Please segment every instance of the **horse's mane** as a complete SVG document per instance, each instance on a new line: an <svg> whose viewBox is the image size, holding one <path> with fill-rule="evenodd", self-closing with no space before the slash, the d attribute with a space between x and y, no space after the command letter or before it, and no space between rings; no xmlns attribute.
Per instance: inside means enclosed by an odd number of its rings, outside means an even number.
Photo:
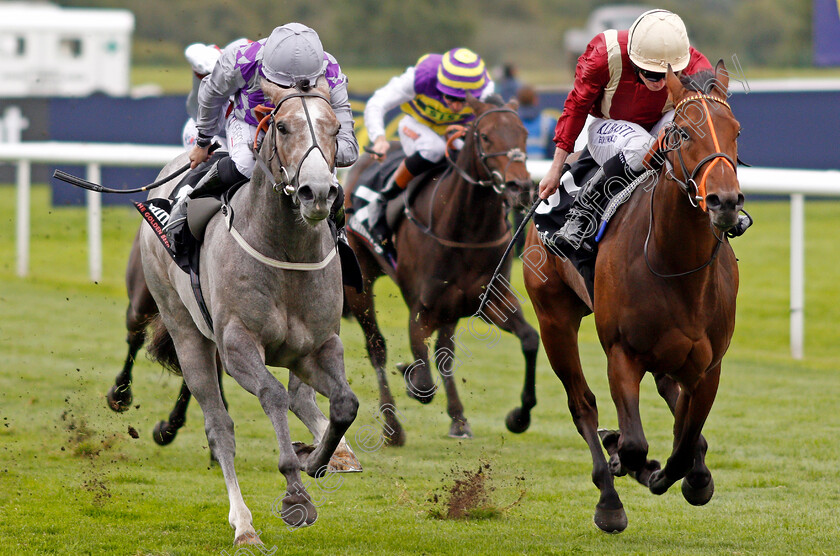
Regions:
<svg viewBox="0 0 840 556"><path fill-rule="evenodd" d="M702 93L709 93L715 84L719 83L716 79L714 71L710 70L702 70L691 75L684 75L680 77L680 81L685 89Z"/></svg>
<svg viewBox="0 0 840 556"><path fill-rule="evenodd" d="M497 107L500 107L504 105L504 101L502 97L497 93L493 93L487 97L484 101L485 103L493 105Z"/></svg>

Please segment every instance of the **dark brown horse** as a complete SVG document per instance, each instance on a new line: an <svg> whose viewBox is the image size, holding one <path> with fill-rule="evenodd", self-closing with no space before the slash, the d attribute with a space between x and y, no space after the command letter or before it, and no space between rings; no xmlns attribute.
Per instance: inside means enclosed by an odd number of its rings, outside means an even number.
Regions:
<svg viewBox="0 0 840 556"><path fill-rule="evenodd" d="M510 238L506 218L507 206L528 206L534 187L525 165L526 131L512 104L501 106L480 102L470 97L467 101L477 116L467 129L463 146L454 165L443 172L434 173L418 194L411 207L409 217L398 224L393 234L399 262L395 271L371 252L351 232L350 241L359 258L364 278L364 291L361 295L351 288L345 288L345 299L364 331L369 356L377 374L381 408L396 408L386 377L386 345L377 324L372 293L374 282L386 272L396 281L410 310L409 327L410 344L415 364L398 366L404 376L408 394L422 403L430 403L438 387L429 370L428 339L438 330L435 359L448 399L447 411L451 419L450 437L471 437L472 433L458 395L454 376L456 327L460 319L476 313L486 286ZM516 295L508 290L499 293L507 309L488 315L498 327L516 335L520 340L532 386L524 403L530 409L536 402L532 392L539 338L537 332L526 322ZM393 411L384 411L386 419L384 434L390 445L403 445L406 436ZM348 191L352 192L360 171L372 163L371 157L364 157L347 178ZM504 276L510 278L511 262L509 258L503 270Z"/></svg>
<svg viewBox="0 0 840 556"><path fill-rule="evenodd" d="M147 339L147 326L159 312L146 283L141 262L138 238L139 230L133 242L126 270L126 284L129 303L126 312L126 322L128 351L123 368L115 379L115 383L109 390L106 396L109 408L117 412L122 412L129 409L133 400L132 384L134 363L137 355ZM185 423L187 410L191 396L189 389L183 381L174 407L166 420L158 421L153 430L153 438L158 445L167 445L174 439L178 431ZM221 374L221 364L218 364L220 389L225 406L227 406L222 389Z"/></svg>
<svg viewBox="0 0 840 556"><path fill-rule="evenodd" d="M581 279L569 263L543 249L533 227L528 234L525 273L526 287L534 304L549 361L565 387L574 424L589 446L593 462L592 480L602 493L593 519L603 531L618 532L627 526L627 518L612 479L628 471L655 494L661 494L681 478L683 496L693 505L703 505L713 496L713 480L704 460L707 444L701 433L717 392L722 360L733 334L738 283L738 264L724 233L735 225L744 200L735 171L739 125L726 102L728 78L721 61L715 71L682 82L669 70L666 83L676 107L674 125L668 129L671 145L666 168L654 178L653 187L639 187L628 202L617 211L601 243L595 269L594 301L590 299ZM594 311L599 338L607 356L610 390L617 409L619 431L599 431L596 403L582 372L577 343L581 318ZM675 416L673 450L664 467L647 458L648 448L639 414L639 385L646 372L653 374L659 391ZM598 434L611 458L606 462Z"/></svg>

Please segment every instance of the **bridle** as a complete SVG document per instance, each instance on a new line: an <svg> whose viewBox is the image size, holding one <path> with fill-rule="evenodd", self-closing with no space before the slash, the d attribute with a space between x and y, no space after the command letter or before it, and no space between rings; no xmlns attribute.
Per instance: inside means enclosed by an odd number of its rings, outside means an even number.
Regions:
<svg viewBox="0 0 840 556"><path fill-rule="evenodd" d="M256 161L270 181L274 190L278 192L283 191L286 195L293 196L297 200L297 191L300 185L299 180L300 170L305 160L313 150L317 150L332 170L334 164L328 160L324 152L318 143L311 116L305 99L308 97L322 100L330 104L329 100L321 94L300 92L291 94L280 100L277 104L260 122L254 139L253 150ZM300 98L302 103L308 126L312 143L301 158L291 178L287 169L287 164L280 160L277 148L273 148L270 157L265 161L260 153L261 141L259 137L261 129L265 131L264 141L270 133L274 136L277 132L274 118L284 102L293 98ZM279 167L279 172L283 174L279 181L275 181L275 177L268 164L277 156ZM276 139L270 144L277 145Z"/></svg>
<svg viewBox="0 0 840 556"><path fill-rule="evenodd" d="M301 166L312 151L317 150L332 170L333 166L327 158L324 152L318 144L314 128L305 98L312 97L323 100L329 104L329 100L319 93L294 93L285 97L260 121L252 147L256 161L276 192L282 191L287 195L292 196L295 204L300 203L297 194L299 186L299 177ZM264 140L271 134L277 134L274 117L283 103L292 98L300 98L305 112L312 143L301 158L291 179L284 163L280 159L276 141L271 141L272 152L268 160L264 160L260 153L261 148L260 131L265 130ZM226 227L237 243L252 257L270 267L286 270L303 271L316 271L325 268L337 254L337 247L330 250L320 262L293 262L277 260L262 254L245 240L233 225L233 211L229 204L231 189L224 196L222 211L225 218ZM275 181L274 176L268 165L276 155L282 176L281 181ZM257 107L254 112L263 113L268 111L268 107Z"/></svg>
<svg viewBox="0 0 840 556"><path fill-rule="evenodd" d="M468 132L465 128L458 126L455 133L451 135L447 142L446 157L451 168L470 184L485 187L492 187L495 192L499 194L503 193L506 188L506 177L509 167L512 163L519 162L525 163L527 159L527 154L517 147L504 151L488 153L484 151L480 138L479 125L480 121L491 113L511 113L519 117L517 112L509 108L494 108L480 114L472 123L470 131L473 136L473 140L481 171L491 179L477 180L458 167L449 155L451 142L458 138L466 136ZM508 160L503 173L490 169L486 162L489 158L505 156Z"/></svg>
<svg viewBox="0 0 840 556"><path fill-rule="evenodd" d="M665 128L658 142L658 151L664 156L670 152L676 152L684 180L677 178L673 171L674 163L666 157L670 167L666 167L665 177L676 182L687 196L690 204L694 207L706 211L706 179L711 169L721 160L736 172L736 162L729 156L721 151L715 128L711 116L707 100L713 101L724 106L731 111L730 105L724 100L708 94L699 93L682 99L675 107L675 121L680 109L690 102L699 100L705 114L716 151L701 159L690 173L685 163L682 151L683 141L690 139L688 133L681 127L672 122ZM651 265L648 254L649 242L653 230L655 185L650 194L650 208L649 227L644 246L644 256L647 267L656 277L671 278L689 275L708 267L716 258L722 245L726 240L726 235L721 236L712 228L712 233L717 241L715 248L710 258L703 264L691 270L679 273L665 274L656 271ZM701 168L708 163L711 163L701 172ZM699 185L695 179L699 174L700 180Z"/></svg>
<svg viewBox="0 0 840 556"><path fill-rule="evenodd" d="M666 173L667 178L677 182L687 195L692 206L700 208L705 211L706 179L712 168L721 160L734 171L736 171L736 162L728 155L721 151L715 128L712 121L707 100L713 101L724 106L731 111L730 105L724 100L708 94L696 94L685 98L675 106L675 118L680 109L688 103L699 100L705 114L705 120L708 124L716 151L705 157L697 163L693 171L689 172L684 160L682 150L683 141L691 138L686 131L672 122L665 131L662 142L670 144L660 151L664 153L676 151L684 181L677 178L670 168ZM702 167L711 162L701 174L699 185L695 179L701 171Z"/></svg>

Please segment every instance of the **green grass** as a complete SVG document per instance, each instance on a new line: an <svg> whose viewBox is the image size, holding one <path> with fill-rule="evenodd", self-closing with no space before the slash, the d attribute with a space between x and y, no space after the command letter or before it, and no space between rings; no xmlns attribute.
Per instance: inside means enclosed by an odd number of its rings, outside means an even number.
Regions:
<svg viewBox="0 0 840 556"><path fill-rule="evenodd" d="M724 364L720 392L704 432L710 443L708 462L716 480L716 495L706 507L689 507L676 487L658 498L627 477L616 480L631 524L621 535L604 535L591 523L598 492L590 481L591 459L567 412L565 393L541 353L538 365L538 399L530 431L514 436L503 425L503 417L519 398L523 366L518 341L506 335L493 349L478 341L469 341L459 388L476 438L465 442L450 439L443 395L426 407L406 399L395 376L391 381L409 438L406 447L358 453L366 471L344 478L339 489L324 495L313 483L310 491L322 499L318 523L304 530L288 531L270 509L284 490L273 432L257 401L226 377L226 388L237 435L237 471L244 495L267 547L294 554L428 553L765 554L837 553L840 499L838 388L838 330L840 289L839 202L807 202L806 360L790 360L788 342L788 204L755 201L748 206L758 222L736 245L741 274L736 333ZM171 408L181 382L141 356L135 369L135 408L118 415L105 408L104 396L125 356L123 318L126 302L122 274L139 216L126 206L104 208L104 278L99 284L88 283L84 209L50 207L47 188L33 188L31 271L27 279L15 277L14 188L0 189L0 554L233 554L227 499L219 469L210 468L200 409L192 405L187 424L172 445L162 448L153 443L150 430ZM475 511L472 519L445 520L430 498L484 462L491 466L492 505ZM343 322L347 372L362 406L348 438L374 422L377 391L356 322ZM389 342L390 363L408 359L405 310L393 285L382 279L377 289L382 328ZM643 385L641 409L653 458L665 459L670 448L672 419L648 378ZM592 389L601 402L601 426L617 426L604 373L605 361L588 318L582 334L582 355ZM302 425L292 418L293 439L309 440ZM522 291L521 267L516 267L514 285ZM138 440L128 436L129 425L140 431Z"/></svg>

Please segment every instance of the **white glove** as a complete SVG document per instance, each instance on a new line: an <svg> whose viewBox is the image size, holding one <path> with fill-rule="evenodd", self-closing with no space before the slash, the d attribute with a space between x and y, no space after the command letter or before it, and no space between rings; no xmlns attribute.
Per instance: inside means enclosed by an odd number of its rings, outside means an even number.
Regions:
<svg viewBox="0 0 840 556"><path fill-rule="evenodd" d="M200 43L195 43L190 45L186 48L184 53L194 72L200 75L206 75L211 73L213 68L222 53L216 45L207 45Z"/></svg>

